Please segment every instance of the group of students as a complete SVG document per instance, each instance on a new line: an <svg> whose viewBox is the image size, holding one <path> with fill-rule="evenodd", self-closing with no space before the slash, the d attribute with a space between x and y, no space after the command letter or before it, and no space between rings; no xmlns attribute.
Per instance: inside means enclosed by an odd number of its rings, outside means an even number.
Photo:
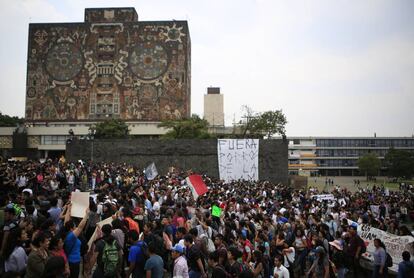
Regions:
<svg viewBox="0 0 414 278"><path fill-rule="evenodd" d="M235 181L228 184L203 175L203 180L209 188L208 192L195 200L190 189L185 183L186 173L171 173L149 181L141 170L126 164L107 164L69 163L49 160L44 163L30 162L9 163L2 166L0 208L2 276L7 277L201 277L278 277L387 277L391 259L383 243L378 239L374 240L375 249L372 271L361 268L361 256L367 250L364 241L359 237L355 223L364 223L395 234L412 236L407 224L413 207L413 192L408 189L403 192L388 192L378 186L352 193L339 188L334 188L335 200L345 200L329 202L317 200L311 196L319 193L316 189L306 190L296 190L288 186L267 182ZM89 190L96 194L96 198L90 198L90 205L83 218L71 217L70 191L78 189ZM403 260L398 267L398 278L413 277L414 265L409 250L402 254ZM374 215L370 205L382 204L379 215ZM220 216L212 215L212 206L220 207ZM102 227L98 222L109 219Z"/></svg>

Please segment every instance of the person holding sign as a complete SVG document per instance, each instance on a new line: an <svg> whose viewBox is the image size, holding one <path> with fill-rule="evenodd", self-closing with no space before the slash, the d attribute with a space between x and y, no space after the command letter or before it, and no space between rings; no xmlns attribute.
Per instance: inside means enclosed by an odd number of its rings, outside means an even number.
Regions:
<svg viewBox="0 0 414 278"><path fill-rule="evenodd" d="M77 278L79 277L81 257L81 242L78 238L82 232L85 226L88 219L89 213L89 208L86 209L85 214L82 220L77 227L74 222L71 218L71 209L72 205L68 203L64 210L64 231L66 235L64 242L64 246L65 252L68 258L70 270L70 278Z"/></svg>

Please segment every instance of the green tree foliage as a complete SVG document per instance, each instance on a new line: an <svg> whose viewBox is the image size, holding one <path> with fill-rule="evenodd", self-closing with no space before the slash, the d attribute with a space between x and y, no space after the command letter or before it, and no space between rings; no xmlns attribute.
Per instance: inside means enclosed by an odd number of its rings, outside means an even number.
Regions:
<svg viewBox="0 0 414 278"><path fill-rule="evenodd" d="M403 178L410 179L414 174L414 154L410 152L403 150L390 149L385 157L385 165L388 169L388 175L399 178Z"/></svg>
<svg viewBox="0 0 414 278"><path fill-rule="evenodd" d="M361 173L366 173L364 174L368 177L366 178L372 177L378 175L378 171L379 171L381 166L381 162L379 158L373 153L369 153L359 158L358 162L358 166Z"/></svg>
<svg viewBox="0 0 414 278"><path fill-rule="evenodd" d="M15 127L20 124L23 124L24 122L24 118L19 118L15 116L13 117L6 115L5 115L0 112L0 127Z"/></svg>
<svg viewBox="0 0 414 278"><path fill-rule="evenodd" d="M129 130L127 124L123 121L119 119L110 119L96 124L92 129L95 138L104 139L108 139L125 138L129 135Z"/></svg>
<svg viewBox="0 0 414 278"><path fill-rule="evenodd" d="M164 121L157 126L165 128L170 130L161 138L172 139L206 139L211 137L208 131L208 123L206 120L202 119L197 115L193 114L190 118L186 119L176 120L172 120Z"/></svg>
<svg viewBox="0 0 414 278"><path fill-rule="evenodd" d="M287 121L286 117L283 113L282 110L268 111L260 113L256 113L251 110L248 106L243 106L244 113L243 117L245 120L241 127L243 131L243 135L245 136L249 133L249 136L258 137L266 136L267 138L271 138L271 136L277 134L282 136L286 134L285 125L286 127Z"/></svg>

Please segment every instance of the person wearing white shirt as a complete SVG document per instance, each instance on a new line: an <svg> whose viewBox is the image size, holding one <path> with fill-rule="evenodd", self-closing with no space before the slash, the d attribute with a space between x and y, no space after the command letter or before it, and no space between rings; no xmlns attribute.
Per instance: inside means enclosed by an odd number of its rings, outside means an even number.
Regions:
<svg viewBox="0 0 414 278"><path fill-rule="evenodd" d="M284 266L289 270L293 271L293 264L295 260L295 248L292 246L289 247L286 242L285 244L284 244L284 250L283 248L282 253L284 256Z"/></svg>
<svg viewBox="0 0 414 278"><path fill-rule="evenodd" d="M288 269L286 267L282 265L282 258L279 254L278 256L276 256L274 261L275 265L273 272L273 277L276 278L288 278L290 277Z"/></svg>

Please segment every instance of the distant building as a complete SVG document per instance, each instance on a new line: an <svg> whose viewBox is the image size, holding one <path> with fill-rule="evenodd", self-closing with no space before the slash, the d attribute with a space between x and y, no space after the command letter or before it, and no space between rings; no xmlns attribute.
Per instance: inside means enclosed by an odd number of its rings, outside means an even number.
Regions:
<svg viewBox="0 0 414 278"><path fill-rule="evenodd" d="M223 96L220 92L220 87L207 87L207 93L204 97L204 119L206 119L211 127L224 127L225 122L224 119L224 105Z"/></svg>
<svg viewBox="0 0 414 278"><path fill-rule="evenodd" d="M311 176L315 176L319 175L326 176L348 176L359 175L357 162L359 158L369 153L375 153L382 161L390 148L406 150L414 153L414 138L410 137L288 137L289 143L288 147L289 167L289 174L297 174ZM380 175L385 175L387 170L383 167L380 171Z"/></svg>

